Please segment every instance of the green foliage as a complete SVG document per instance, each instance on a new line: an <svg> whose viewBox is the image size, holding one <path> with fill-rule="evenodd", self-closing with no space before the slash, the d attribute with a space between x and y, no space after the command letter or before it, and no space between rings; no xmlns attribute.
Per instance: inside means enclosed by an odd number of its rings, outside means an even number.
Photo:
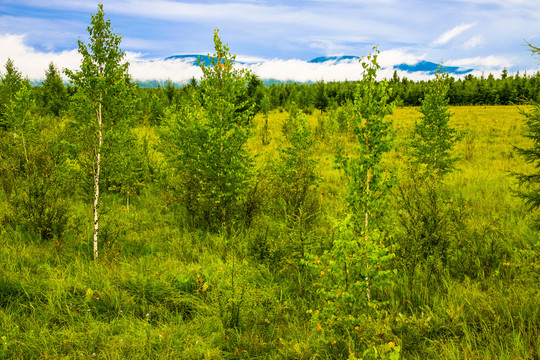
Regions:
<svg viewBox="0 0 540 360"><path fill-rule="evenodd" d="M261 100L260 105L260 110L264 116L265 122L261 131L261 140L263 145L269 145L270 142L269 127L268 121L269 117L268 113L270 110L270 103L268 95L264 95Z"/></svg>
<svg viewBox="0 0 540 360"><path fill-rule="evenodd" d="M439 182L430 180L411 170L408 179L403 180L397 189L398 216L400 227L392 241L396 246L397 263L400 269L407 273L411 282L416 278L431 282L442 281L448 271L453 244L466 245L462 243L462 238L467 228L466 221L467 215L458 199L452 199L447 189Z"/></svg>
<svg viewBox="0 0 540 360"><path fill-rule="evenodd" d="M35 105L29 85L23 84L21 88L15 95L13 100L6 109L6 113L10 130L0 141L0 150L7 158L4 164L0 169L4 191L9 195L8 199L14 214L14 220L20 225L31 231L41 239L61 238L67 222L67 201L62 198L62 191L66 188L58 175L58 171L63 161L62 155L55 146L58 142L58 134L50 133L55 124L46 124L51 119L45 118L38 118L35 114Z"/></svg>
<svg viewBox="0 0 540 360"><path fill-rule="evenodd" d="M539 150L540 148L540 104L534 102L530 111L522 111L522 114L525 118L526 133L525 136L532 141L532 146L528 148L515 147L517 153L523 157L526 162L532 164L537 169L540 162ZM525 202L531 209L536 211L540 206L540 173L537 171L526 174L522 173L514 173L517 179L522 188L518 191L518 195L525 200Z"/></svg>
<svg viewBox="0 0 540 360"><path fill-rule="evenodd" d="M277 204L278 213L283 217L283 226L286 230L285 241L276 247L276 252L282 252L285 260L298 269L299 285L299 290L302 295L304 291L303 278L305 274L305 267L299 265L311 251L315 242L314 229L320 216L321 206L319 186L321 179L317 171L317 162L315 158L315 138L304 116L297 114L291 114L287 121L288 127L287 136L288 144L279 150L279 157L273 166L274 175L273 186L275 193L274 200ZM263 251L265 244L261 244Z"/></svg>
<svg viewBox="0 0 540 360"><path fill-rule="evenodd" d="M38 235L40 239L45 240L55 238L61 238L66 228L68 217L68 202L63 198L62 187L55 183L55 178L53 174L41 174L37 171L31 177L24 179L20 179L20 192L13 197L13 207L16 214L15 219L20 224Z"/></svg>
<svg viewBox="0 0 540 360"><path fill-rule="evenodd" d="M68 69L64 70L72 82L78 88L78 92L87 97L94 112L98 109L99 104L103 105L105 113L110 116L123 114L123 109L113 106L124 101L120 95L127 95L130 87L128 69L129 63L123 61L125 54L119 47L122 37L112 32L110 20L105 20L103 7L100 3L97 14L92 15L91 25L87 29L90 35L88 46L79 40L79 52L83 57L80 70L75 72Z"/></svg>
<svg viewBox="0 0 540 360"><path fill-rule="evenodd" d="M289 143L285 148L280 149L280 156L277 165L277 174L280 188L279 192L285 204L285 213L294 219L303 213L303 216L312 217L315 213L318 206L317 193L317 185L320 179L316 172L317 161L314 158L314 150L315 140L305 118L297 114L291 114L288 124L289 128L286 137Z"/></svg>
<svg viewBox="0 0 540 360"><path fill-rule="evenodd" d="M393 256L381 243L380 235L373 236L369 239L358 238L351 217L347 217L342 223L338 224L332 249L319 258L313 260L311 266L317 269L320 274L318 282L314 284L319 290L323 305L321 309L313 311L312 321L321 333L321 337L331 345L335 347L335 357L340 353L346 355L362 354L366 358L371 358L367 354L374 350L373 358L378 358L376 349L396 341L384 319L386 312L385 308L388 302L384 297L391 287L394 273L386 269L386 265ZM391 352L400 350L396 348Z"/></svg>
<svg viewBox="0 0 540 360"><path fill-rule="evenodd" d="M339 148L336 160L344 171L349 180L348 200L356 230L363 236L368 236L369 218L373 218L375 227L381 225L384 219L381 215L384 210L389 189L392 183L386 167L382 163L383 155L392 148L393 136L390 121L385 121L385 117L392 113L393 108L389 101L390 90L386 81L377 82L376 78L377 70L381 68L377 61L377 54L367 56L367 62L362 63L364 70L362 82L358 85L353 106L352 117L350 121L356 140L353 148L354 154L350 155L343 154L343 150Z"/></svg>
<svg viewBox="0 0 540 360"><path fill-rule="evenodd" d="M249 79L247 83L247 95L252 103L254 104L253 111L256 113L262 112L263 114L268 112L269 108L269 104L263 104L264 99L266 94L265 88L263 83L257 75L253 74L249 74Z"/></svg>
<svg viewBox="0 0 540 360"><path fill-rule="evenodd" d="M438 82L413 82L395 77L388 83L376 81L376 55L367 58L363 83L324 83L328 107L312 117L318 84L280 84L264 89L257 80L233 69L219 39L214 39L223 56L216 55L200 87L196 82L174 90L170 105L165 89L131 89L126 72L110 83L100 82L98 65L95 96L78 86L69 86L71 114L56 116L43 107L44 88L32 88L19 76L21 85L2 106L3 121L0 135L0 358L27 359L84 358L130 358L221 359L225 358L312 359L316 358L385 359L539 358L540 266L538 234L526 225L535 214L509 193L509 170L535 178L536 160L526 164L509 143L534 155L536 136L523 137L521 113L514 107L455 107L448 123L472 135L468 144L455 143L454 153L473 154L455 163L462 171L435 177L420 175L418 168L403 173L396 193L406 194L392 199L387 196L392 181L391 168L410 170L405 145L392 150L391 121L401 139L409 139L418 115L415 108L399 108L389 117L389 101L399 96L407 106L416 102ZM450 79L447 98L471 101L513 101L536 77L507 74L505 79ZM92 193L95 152L100 105L103 135L101 185L100 261L93 261L87 239L92 233L87 197ZM524 109L535 131L539 108L533 105ZM336 162L331 160L332 145L341 140L343 149ZM253 117L253 105L260 105L261 116ZM385 104L384 89L395 88ZM523 193L537 188L524 182ZM430 114L442 114L426 102ZM9 73L18 73L11 62Z"/></svg>
<svg viewBox="0 0 540 360"><path fill-rule="evenodd" d="M426 168L422 171L430 176L441 177L452 170L454 162L458 159L451 152L457 139L457 131L449 126L449 122L451 115L448 104L449 103L448 94L449 89L447 73L443 73L440 66L435 75L435 80L430 83L421 106L420 111L423 115L421 121L415 125L411 143L413 163Z"/></svg>
<svg viewBox="0 0 540 360"><path fill-rule="evenodd" d="M530 207L530 209L535 211L540 208L540 173L538 169L540 165L540 103L533 100L532 107L529 111L523 111L521 112L525 119L526 132L525 137L532 141L532 146L528 148L514 147L520 156L521 155L527 163L534 165L535 171L527 174L523 173L514 173L520 185L526 189L521 189L517 192L520 197L524 199L526 204ZM540 55L540 48L534 46L529 43L530 51L536 55ZM540 218L535 218L536 227L540 228Z"/></svg>
<svg viewBox="0 0 540 360"><path fill-rule="evenodd" d="M337 130L342 133L347 134L351 132L351 127L350 120L352 117L352 107L350 103L346 103L345 105L332 112L334 119L337 124Z"/></svg>
<svg viewBox="0 0 540 360"><path fill-rule="evenodd" d="M67 109L68 103L67 92L58 70L52 62L51 62L45 74L45 79L42 84L41 92L43 107L46 112L55 116L58 116Z"/></svg>
<svg viewBox="0 0 540 360"><path fill-rule="evenodd" d="M317 85L315 92L314 104L317 109L321 111L321 112L327 108L329 101L328 97L326 93L326 89L324 81L319 81Z"/></svg>
<svg viewBox="0 0 540 360"><path fill-rule="evenodd" d="M151 125L161 125L162 120L165 115L165 105L160 97L156 94L152 94L151 97L149 107L149 115L148 120Z"/></svg>
<svg viewBox="0 0 540 360"><path fill-rule="evenodd" d="M5 74L1 77L0 88L0 129L2 128L7 129L9 125L6 112L11 103L15 100L15 96L17 93L25 83L29 86L28 81L24 81L21 73L17 69L11 59L8 59L5 65Z"/></svg>
<svg viewBox="0 0 540 360"><path fill-rule="evenodd" d="M195 101L185 105L177 114L172 114L169 124L161 133L171 158L172 164L179 175L179 195L191 216L196 226L212 230L229 232L237 221L246 215L244 206L251 181L252 159L245 146L249 134L248 126L252 116L251 108L244 109L248 103L242 100L245 96L247 79L245 71L232 68L235 56L230 54L228 46L223 44L216 29L214 36L215 54L212 58L210 67L200 63L203 74L200 84L203 107L199 107Z"/></svg>
<svg viewBox="0 0 540 360"><path fill-rule="evenodd" d="M13 99L6 107L6 116L8 127L13 133L14 137L15 138L19 137L20 140L25 153L27 152L25 141L25 130L32 126L31 119L31 111L35 106L35 102L33 98L30 86L25 84L21 86L20 90L18 90Z"/></svg>
<svg viewBox="0 0 540 360"><path fill-rule="evenodd" d="M32 131L34 127L34 118L31 111L35 104L31 96L31 90L29 85L24 85L14 96L12 101L5 105L5 119L6 131L0 130L3 159L1 168L2 178L2 183L4 191L9 195L15 189L18 181L30 175L31 168L29 154L29 136L31 140L35 140L34 132Z"/></svg>
<svg viewBox="0 0 540 360"><path fill-rule="evenodd" d="M334 262L330 253L311 258L310 264L298 264L298 232L291 231L281 213L273 210L276 186L263 170L258 180L265 207L249 229L224 236L200 230L181 230L177 223L189 221L180 206L164 202L164 193L177 185L175 178L162 176L147 184L127 213L121 196L113 191L104 193L100 261L92 262L86 238L91 230L84 220L91 210L70 187L79 188L82 178L74 175L79 163L63 158L68 118L35 117L36 112L28 112L29 159L55 170L52 180L60 197L68 203L63 235L43 242L8 202L4 191L0 193L0 303L3 313L0 319L1 356L9 358L87 358L153 358L199 359L204 358L397 358L417 359L506 358L536 358L540 347L538 326L539 266L535 234L526 225L530 215L526 207L506 192L511 181L502 169L529 170L519 157L513 156L506 139L525 147L530 143L521 134L519 111L511 107L453 108L456 127L476 133L477 152L472 160L460 162L461 173L446 175L447 203L439 204L442 214L461 216L460 228L448 240L446 276L440 277L433 271L430 282L420 266L410 286L408 271L387 272L394 260L378 241L366 243L357 233L350 218L332 227L324 217L343 217L346 188L341 174L332 167L330 145L316 142L313 152L324 200L320 205L321 217L312 225L307 254L320 254L335 244L357 251L341 261L348 264L350 284L354 273L360 283L343 293L346 270ZM263 148L257 131L247 144L252 154L260 153L256 165L265 166L264 159L276 159L290 142L281 135L280 124L289 114L269 112L270 145ZM26 163L20 141L13 142L13 133L3 131L0 138L8 146L0 148L0 167ZM153 127L138 125L134 129L141 139L147 139L146 151L155 168L167 168L164 155L154 149ZM404 139L409 135L418 113L413 108L395 109L394 123ZM395 202L389 202L385 225L392 238L400 236ZM260 237L260 256L246 256L246 246ZM389 166L405 167L407 158L390 152ZM25 182L16 180L14 192L27 193ZM317 117L302 116L312 132ZM370 252L383 259L378 270L376 260L361 255ZM358 300L350 304L337 296L338 292ZM328 304L320 291L322 283L332 301ZM253 119L259 129L264 125L264 115ZM344 137L347 150L353 146L350 137ZM51 203L34 202L48 210ZM456 152L465 151L463 144L456 144ZM343 309L359 308L351 316ZM312 322L312 316L319 309L318 322ZM167 109L168 121L175 109ZM390 242L383 233L377 239ZM360 271L372 261L374 267ZM372 277L369 288L365 275ZM366 298L370 288L371 304Z"/></svg>
<svg viewBox="0 0 540 360"><path fill-rule="evenodd" d="M165 90L165 94L168 100L169 105L172 105L174 97L175 97L176 90L174 84L171 82L173 81L168 80L166 83Z"/></svg>
<svg viewBox="0 0 540 360"><path fill-rule="evenodd" d="M451 244L460 242L460 236L465 229L463 209L451 197L446 190L442 181L445 176L452 171L457 158L452 153L457 137L457 131L449 126L451 115L448 104L448 75L439 67L435 75L435 80L429 83L420 111L423 115L421 121L415 124L410 143L413 166L398 188L396 194L399 211L398 216L401 228L393 243L397 245L398 265L409 275L410 287L418 272L424 276L424 281L433 281L432 276L441 281L447 272L449 264L449 255Z"/></svg>
<svg viewBox="0 0 540 360"><path fill-rule="evenodd" d="M390 131L391 122L384 121L385 117L392 112L392 105L388 103L389 97L389 90L386 82L377 82L376 77L379 66L376 53L367 57L367 62L361 63L364 69L363 80L356 90L353 117L351 121L356 138L354 156L347 156L339 152L337 158L349 180L348 200L350 213L346 220L338 225L331 249L313 261L314 265L320 267L320 292L323 302L320 310L316 310L313 319L319 330L327 331L326 340L334 339L337 352L353 357L361 352L364 358L379 358L383 353L379 349L387 343L394 343L388 327L385 323L384 295L391 286L393 273L385 267L394 255L385 248L383 241L387 235L384 227L386 219L382 215L385 208L390 184L386 171L381 163L384 153L390 150L392 143ZM383 358L391 358L399 355L399 348L395 347L385 354Z"/></svg>
<svg viewBox="0 0 540 360"><path fill-rule="evenodd" d="M78 91L74 99L73 147L82 168L84 177L91 175L93 179L94 227L94 257L99 256L97 250L100 210L100 176L106 179L116 178L120 186L113 184L112 188L121 190L127 198L138 181L136 177L128 175L131 170L130 161L136 153L130 148L135 141L129 125L134 107L133 89L128 72L129 63L123 61L125 54L120 48L121 36L112 32L110 20L106 20L102 5L100 3L97 14L92 15L91 25L87 29L90 35L88 46L80 40L78 52L83 56L80 70L74 72L68 69L64 70ZM114 171L115 167L124 171L122 172Z"/></svg>

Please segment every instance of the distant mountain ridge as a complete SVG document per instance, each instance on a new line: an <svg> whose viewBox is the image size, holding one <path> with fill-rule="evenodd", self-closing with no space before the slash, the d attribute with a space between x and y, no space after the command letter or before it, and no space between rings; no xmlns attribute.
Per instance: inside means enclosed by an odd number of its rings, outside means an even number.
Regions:
<svg viewBox="0 0 540 360"><path fill-rule="evenodd" d="M404 63L392 66L393 69L408 72L410 73L421 72L431 75L435 74L439 64L433 62L422 60L415 64L408 64ZM325 63L330 62L334 64L345 63L349 63L360 60L360 56L347 55L342 56L325 56L317 57L306 62L309 63ZM206 66L210 66L212 57L207 55L187 54L189 55L174 55L168 57L163 60L176 60L185 61L192 64L194 66L198 66L198 60L202 61ZM442 69L450 74L461 75L472 72L474 69L464 69L454 66L447 66L443 65ZM235 61L236 63L243 64L260 64L265 62L263 61L255 61L251 62L239 61Z"/></svg>
<svg viewBox="0 0 540 360"><path fill-rule="evenodd" d="M346 62L359 61L360 57L356 56L346 55L344 56L328 56L318 57L308 61L310 63L322 63L331 61L337 63L342 62Z"/></svg>
<svg viewBox="0 0 540 360"><path fill-rule="evenodd" d="M206 66L210 66L211 64L211 60L215 58L212 57L207 55L195 55L192 54L188 55L175 55L167 57L163 60L183 60L187 62L191 62L192 65L197 66L198 66L198 61L200 61ZM246 64L248 62L239 61L235 60L236 63L242 64Z"/></svg>
<svg viewBox="0 0 540 360"><path fill-rule="evenodd" d="M439 64L427 61L420 61L414 65L404 64L400 64L393 67L394 69L399 70L410 72L425 72L432 75L436 73L436 71L439 66ZM451 74L460 75L466 74L472 72L474 69L462 69L458 67L452 66L448 66L442 65L442 70Z"/></svg>

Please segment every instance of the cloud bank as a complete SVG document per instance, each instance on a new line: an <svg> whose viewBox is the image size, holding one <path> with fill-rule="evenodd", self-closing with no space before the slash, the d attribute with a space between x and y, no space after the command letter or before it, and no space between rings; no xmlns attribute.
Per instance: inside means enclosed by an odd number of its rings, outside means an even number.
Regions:
<svg viewBox="0 0 540 360"><path fill-rule="evenodd" d="M3 73L6 61L10 58L14 61L15 65L23 74L26 77L33 80L44 78L45 72L50 62L54 62L57 67L74 69L80 66L81 58L76 49L58 52L43 52L36 49L25 44L25 35L0 34L0 66L1 64L0 73Z"/></svg>
<svg viewBox="0 0 540 360"><path fill-rule="evenodd" d="M237 66L245 67L263 79L268 80L303 82L359 80L362 76L363 69L358 59L340 60L330 60L323 62L313 62L296 59L265 59L258 57L245 56L239 55L236 59L241 62ZM12 59L19 70L29 79L38 81L43 79L48 66L51 61L60 69L67 68L73 70L79 69L81 57L75 49L58 52L46 52L38 50L25 44L25 35L0 34L0 74L4 69L4 65L8 58ZM142 53L134 52L126 52L126 60L130 62L130 73L136 81L165 81L170 80L176 83L186 83L191 77L200 78L202 73L198 66L193 65L193 59L146 59ZM405 48L382 51L377 59L382 67L379 73L379 78L391 78L394 73L394 66L400 64L414 65L423 60L427 60L425 54L418 54ZM445 65L476 69L479 73L483 71L496 73L504 67L511 67L514 61L501 56L487 56L455 59L446 61ZM426 72L409 72L398 70L398 75L415 81L428 79L433 77Z"/></svg>

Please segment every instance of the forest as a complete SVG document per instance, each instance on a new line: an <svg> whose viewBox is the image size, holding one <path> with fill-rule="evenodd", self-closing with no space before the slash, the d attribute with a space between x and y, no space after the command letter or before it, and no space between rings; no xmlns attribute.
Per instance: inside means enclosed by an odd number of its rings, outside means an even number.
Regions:
<svg viewBox="0 0 540 360"><path fill-rule="evenodd" d="M41 86L33 86L9 59L0 77L0 359L395 359L540 359L540 242L539 238L540 74L522 74L454 79L441 66L431 81L414 82L397 77L378 81L378 48L362 58L361 82L265 85L256 75L234 65L234 56L215 30L211 65L200 64L203 76L179 87L169 81L155 88L143 88L131 78L121 43L101 5L91 17L88 42L79 41L80 69L59 69L51 62ZM538 57L540 49L530 43L529 50Z"/></svg>

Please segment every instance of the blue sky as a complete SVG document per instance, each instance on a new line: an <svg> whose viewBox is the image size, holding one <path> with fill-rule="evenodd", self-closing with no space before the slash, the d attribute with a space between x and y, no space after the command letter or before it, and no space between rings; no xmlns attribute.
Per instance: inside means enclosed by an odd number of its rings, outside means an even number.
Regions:
<svg viewBox="0 0 540 360"><path fill-rule="evenodd" d="M252 69L264 77L305 81L354 79L361 75L357 64L310 64L305 61L319 56L368 54L374 45L379 45L384 76L393 72L392 66L403 63L412 64L424 60L475 70L475 74L500 72L504 66L512 71L536 71L539 63L524 46L525 40L540 45L540 0L313 0L297 1L239 0L233 1L110 0L103 1L106 17L111 19L114 31L124 36L122 47L127 52L134 78L154 78L181 81L199 73L186 63L161 61L165 57L178 54L205 54L213 52L213 28L219 28L222 39L240 59L258 60ZM48 63L53 60L59 67L78 67L77 40L86 40L90 15L96 12L97 3L84 0L0 0L0 62L4 64L9 56L30 79L42 77ZM408 74L410 78L422 78L422 74Z"/></svg>

